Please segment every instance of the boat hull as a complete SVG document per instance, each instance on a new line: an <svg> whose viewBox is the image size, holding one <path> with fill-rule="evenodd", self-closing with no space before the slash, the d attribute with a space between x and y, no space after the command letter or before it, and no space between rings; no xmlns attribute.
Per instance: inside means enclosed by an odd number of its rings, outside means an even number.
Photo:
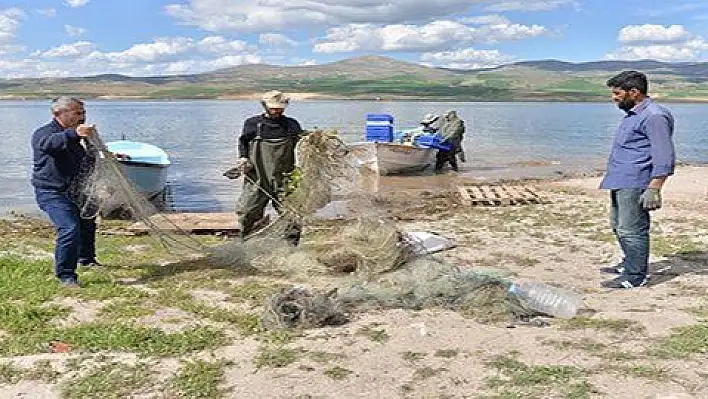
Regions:
<svg viewBox="0 0 708 399"><path fill-rule="evenodd" d="M167 184L167 173L168 169L167 165L157 165L134 163L121 161L120 164L126 177L132 182L139 193L150 199L164 192Z"/></svg>
<svg viewBox="0 0 708 399"><path fill-rule="evenodd" d="M122 140L120 141L110 142L106 143L106 147L115 155L122 168L125 175L134 185L137 191L147 197L152 198L165 191L167 183L167 173L170 163L169 158L166 152L158 147L145 143Z"/></svg>
<svg viewBox="0 0 708 399"><path fill-rule="evenodd" d="M437 151L436 149L391 143L364 142L350 144L350 149L362 160L362 166L381 176L400 174L408 174L423 171L434 163Z"/></svg>

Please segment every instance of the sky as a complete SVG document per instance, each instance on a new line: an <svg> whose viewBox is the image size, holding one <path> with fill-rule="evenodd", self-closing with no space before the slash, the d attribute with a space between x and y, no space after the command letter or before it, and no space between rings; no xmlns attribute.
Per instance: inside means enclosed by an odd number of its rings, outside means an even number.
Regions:
<svg viewBox="0 0 708 399"><path fill-rule="evenodd" d="M154 76L196 73L247 64L261 63L277 65L315 65L365 55L381 55L424 65L465 69L489 67L525 60L555 59L572 62L651 59L673 62L708 62L708 0L99 0L0 0L0 78L87 76L108 73L136 76Z"/></svg>

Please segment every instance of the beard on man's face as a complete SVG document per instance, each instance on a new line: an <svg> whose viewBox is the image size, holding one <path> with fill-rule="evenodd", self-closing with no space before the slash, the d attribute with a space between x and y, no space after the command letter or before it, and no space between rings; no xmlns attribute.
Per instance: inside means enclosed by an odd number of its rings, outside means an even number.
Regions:
<svg viewBox="0 0 708 399"><path fill-rule="evenodd" d="M631 109L635 107L636 103L633 99L629 98L625 98L617 102L617 107L626 112L630 111Z"/></svg>

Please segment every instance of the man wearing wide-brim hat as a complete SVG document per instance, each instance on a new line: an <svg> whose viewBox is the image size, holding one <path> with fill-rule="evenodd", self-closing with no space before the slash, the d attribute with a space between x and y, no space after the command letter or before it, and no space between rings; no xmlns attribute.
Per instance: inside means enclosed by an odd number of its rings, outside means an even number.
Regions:
<svg viewBox="0 0 708 399"><path fill-rule="evenodd" d="M242 132L238 139L239 157L237 167L244 176L243 189L237 209L240 227L240 235L244 238L253 232L254 225L264 217L264 211L269 202L273 201L273 206L279 211L279 202L284 194L287 175L295 169L295 147L303 131L298 121L283 114L289 103L289 98L281 91L273 90L265 93L260 100L265 112L247 119L244 123ZM296 245L299 240L300 230L298 225L286 232L286 238Z"/></svg>

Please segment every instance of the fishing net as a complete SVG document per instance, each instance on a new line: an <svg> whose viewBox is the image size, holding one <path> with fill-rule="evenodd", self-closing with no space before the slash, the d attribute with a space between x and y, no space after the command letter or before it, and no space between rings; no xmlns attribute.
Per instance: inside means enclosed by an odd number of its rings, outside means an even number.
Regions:
<svg viewBox="0 0 708 399"><path fill-rule="evenodd" d="M169 221L147 197L137 191L134 185L125 175L120 164L115 155L108 150L97 131L90 138L82 140L87 155L83 158L78 173L70 184L69 194L79 208L81 218L88 219L97 217L129 219L141 222L149 228L152 237L171 252L198 254L204 251L205 247ZM166 229L167 224L170 228Z"/></svg>
<svg viewBox="0 0 708 399"><path fill-rule="evenodd" d="M233 239L209 249L165 229L165 225L155 222L157 208L139 194L122 172L120 163L106 151L105 146L97 135L89 142L93 161L87 163L77 185L73 189L81 206L83 216L91 217L111 207L119 206L133 218L142 221L166 247L182 246L197 251L214 264L247 270L262 275L305 278L315 275L342 275L342 283L334 289L323 291L297 286L286 288L270 298L264 306L262 325L267 328L305 328L346 323L355 313L375 309L415 309L436 308L454 310L481 322L497 322L531 315L523 305L507 294L509 282L495 273L476 270L463 270L430 256L412 236L401 231L393 221L385 218L380 201L367 188L371 178L365 165L371 162L371 153L353 151L333 134L317 131L305 136L297 146L297 168L290 176L288 189L284 198L270 198L279 205L280 213L271 221L267 219L259 230L244 239ZM323 219L319 212L328 205L341 200L347 201L348 216L340 220ZM284 237L293 226L302 227L305 234L300 246L294 246Z"/></svg>
<svg viewBox="0 0 708 399"><path fill-rule="evenodd" d="M340 324L354 313L377 309L406 309L417 310L434 308L458 311L465 316L484 323L493 323L525 320L534 315L515 297L509 295L508 290L510 282L492 271L463 270L429 256L414 260L398 270L380 275L371 281L353 280L325 293L312 292L302 287L289 287L274 295L266 302L261 324L266 328L308 328Z"/></svg>

